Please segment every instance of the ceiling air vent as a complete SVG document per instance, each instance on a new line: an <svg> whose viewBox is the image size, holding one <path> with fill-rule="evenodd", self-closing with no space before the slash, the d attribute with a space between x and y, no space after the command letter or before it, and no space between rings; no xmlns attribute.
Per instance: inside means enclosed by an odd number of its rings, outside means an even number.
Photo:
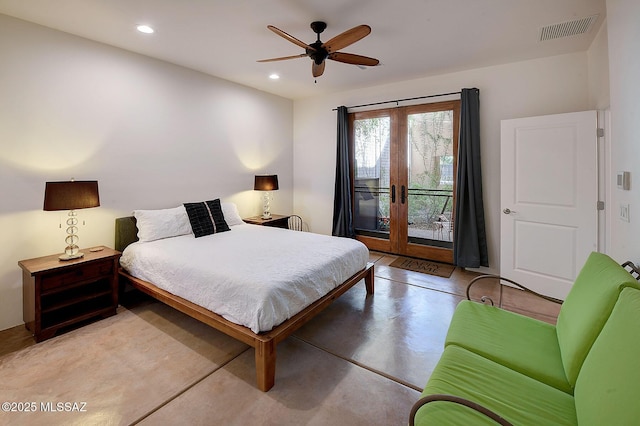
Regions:
<svg viewBox="0 0 640 426"><path fill-rule="evenodd" d="M545 41L560 38L583 34L587 33L598 19L599 15L592 15L592 16L570 21L549 25L541 28L539 41Z"/></svg>

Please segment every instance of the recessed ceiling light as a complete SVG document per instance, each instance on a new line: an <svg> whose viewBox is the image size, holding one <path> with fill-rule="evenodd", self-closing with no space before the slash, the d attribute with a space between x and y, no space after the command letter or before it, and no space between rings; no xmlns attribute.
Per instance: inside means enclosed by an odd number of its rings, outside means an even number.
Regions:
<svg viewBox="0 0 640 426"><path fill-rule="evenodd" d="M149 34L154 33L154 29L151 27L147 25L138 25L137 28L138 31L144 33Z"/></svg>
<svg viewBox="0 0 640 426"><path fill-rule="evenodd" d="M277 74L273 73L274 74L269 75L269 78L273 80L276 80L280 78L281 77Z"/></svg>

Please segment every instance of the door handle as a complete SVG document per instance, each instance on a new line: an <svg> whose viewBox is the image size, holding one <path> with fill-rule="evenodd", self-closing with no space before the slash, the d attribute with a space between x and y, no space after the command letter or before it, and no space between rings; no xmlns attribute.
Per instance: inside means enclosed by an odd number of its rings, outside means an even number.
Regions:
<svg viewBox="0 0 640 426"><path fill-rule="evenodd" d="M395 203L396 195L395 185L392 185L391 190L391 202L394 203Z"/></svg>
<svg viewBox="0 0 640 426"><path fill-rule="evenodd" d="M401 186L401 203L404 204L405 204L406 197L405 190L405 185Z"/></svg>
<svg viewBox="0 0 640 426"><path fill-rule="evenodd" d="M510 208L505 208L504 210L503 208L503 213L509 215L507 214L515 213L516 213L516 212L509 209Z"/></svg>

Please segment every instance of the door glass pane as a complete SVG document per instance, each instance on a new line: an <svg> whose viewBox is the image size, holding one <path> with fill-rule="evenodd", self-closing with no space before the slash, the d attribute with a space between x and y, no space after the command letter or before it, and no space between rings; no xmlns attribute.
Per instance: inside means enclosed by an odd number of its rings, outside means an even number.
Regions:
<svg viewBox="0 0 640 426"><path fill-rule="evenodd" d="M453 228L452 224L454 168L453 145L453 110L446 110L408 115L408 236L410 242L445 247L452 247Z"/></svg>
<svg viewBox="0 0 640 426"><path fill-rule="evenodd" d="M390 199L389 193L390 173L390 117L380 117L377 118L354 120L354 157L355 161L354 198L354 226L359 234L389 239Z"/></svg>

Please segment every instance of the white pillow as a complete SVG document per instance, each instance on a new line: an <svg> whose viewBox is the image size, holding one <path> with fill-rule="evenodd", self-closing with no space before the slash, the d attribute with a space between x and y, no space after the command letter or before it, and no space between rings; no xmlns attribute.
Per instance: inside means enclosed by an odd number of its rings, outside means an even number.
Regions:
<svg viewBox="0 0 640 426"><path fill-rule="evenodd" d="M138 230L138 237L140 242L148 242L160 239L173 237L193 233L185 207L182 205L175 208L155 210L136 210L132 213L136 219L136 223Z"/></svg>
<svg viewBox="0 0 640 426"><path fill-rule="evenodd" d="M221 205L225 221L230 226L238 225L240 224L244 224L244 222L240 216L237 207L234 203L221 203Z"/></svg>

